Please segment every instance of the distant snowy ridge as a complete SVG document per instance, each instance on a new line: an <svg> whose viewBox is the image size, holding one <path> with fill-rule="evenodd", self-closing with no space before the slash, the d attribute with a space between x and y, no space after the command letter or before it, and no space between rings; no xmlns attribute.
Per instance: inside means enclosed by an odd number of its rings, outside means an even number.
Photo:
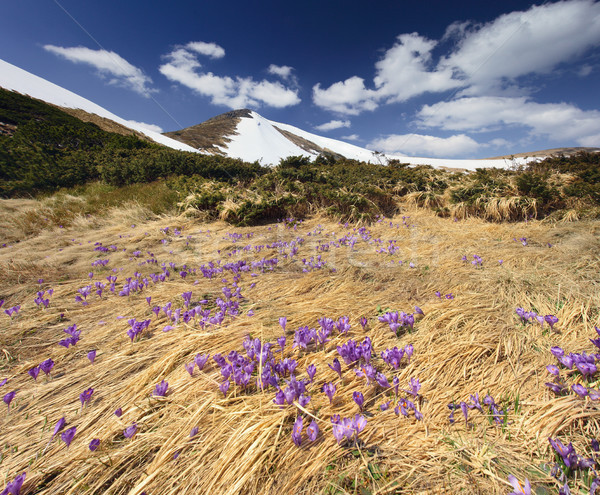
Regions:
<svg viewBox="0 0 600 495"><path fill-rule="evenodd" d="M114 121L126 127L141 133L158 143L176 149L185 151L198 152L195 148L151 130L141 124L128 121L114 114L100 106L70 91L4 61L0 59L0 87L20 93L61 107L79 109Z"/></svg>
<svg viewBox="0 0 600 495"><path fill-rule="evenodd" d="M316 157L323 149L347 158L365 162L386 164L390 160L395 159L401 162L416 165L430 165L437 168L444 167L472 170L489 167L506 168L527 163L535 158L528 158L477 160L436 159L398 155L382 154L341 141L316 135L293 126L268 120L254 111L250 111L247 117L241 117L233 133L226 136L230 142L217 147L227 156L251 162L258 161L264 165L277 165L282 158L301 155L312 158ZM314 150L307 146L301 147L278 130L284 131L294 136L314 144L322 150Z"/></svg>

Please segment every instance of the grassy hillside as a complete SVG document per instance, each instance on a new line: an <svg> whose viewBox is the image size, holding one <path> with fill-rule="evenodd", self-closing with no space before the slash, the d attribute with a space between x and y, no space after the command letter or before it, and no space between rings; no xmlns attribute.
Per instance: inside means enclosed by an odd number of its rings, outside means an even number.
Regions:
<svg viewBox="0 0 600 495"><path fill-rule="evenodd" d="M159 216L140 206L110 208L101 215L77 215L61 228L52 221L25 234L25 226L75 197L54 200L0 200L4 241L0 241L0 297L3 301L0 340L0 381L5 410L0 416L2 436L0 475L6 484L26 472L22 494L343 493L510 493L509 475L532 483L535 493L554 493L567 482L572 493L588 493L595 475L593 441L600 439L598 371L561 364L551 352L585 353L598 363L595 325L600 325L598 264L600 228L597 221L555 222L549 220L506 223L441 217L427 208L401 204L394 218L378 218L372 225L340 224L322 216L235 229L230 224L185 216ZM568 469L547 439L573 445L579 458L570 456ZM28 373L50 358L54 364L48 375L42 370L36 380ZM516 308L550 318L540 324L531 313L520 317ZM323 390L325 385L336 388L331 401ZM408 315L394 325L394 312L404 312ZM192 363L210 354L202 369ZM394 346L405 353L394 363ZM270 348L260 360L259 344ZM558 379L545 367L557 365ZM67 423L53 435L61 417ZM315 344L310 328L320 330Z"/></svg>

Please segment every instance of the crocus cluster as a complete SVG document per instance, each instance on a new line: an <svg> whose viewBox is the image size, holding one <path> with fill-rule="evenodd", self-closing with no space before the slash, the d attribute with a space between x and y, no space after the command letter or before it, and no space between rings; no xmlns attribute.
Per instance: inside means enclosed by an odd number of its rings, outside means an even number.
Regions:
<svg viewBox="0 0 600 495"><path fill-rule="evenodd" d="M383 316L379 316L378 318L380 322L387 322L391 330L397 335L399 334L399 329L403 327L407 328L412 332L415 320L414 314L408 314L404 312L399 312L395 311L393 312L386 312Z"/></svg>
<svg viewBox="0 0 600 495"><path fill-rule="evenodd" d="M383 361L390 365L395 369L399 369L402 359L406 356L408 362L410 362L410 359L413 353L414 349L412 344L408 344L402 349L395 347L391 349L388 348L381 352L381 357Z"/></svg>
<svg viewBox="0 0 600 495"><path fill-rule="evenodd" d="M337 347L337 351L344 361L347 366L358 362L363 362L367 364L370 362L372 353L372 345L371 340L368 336L359 344L352 339L342 345Z"/></svg>
<svg viewBox="0 0 600 495"><path fill-rule="evenodd" d="M600 358L600 354L574 353L566 354L564 350L557 346L551 347L551 352L557 359L559 364L567 369L579 371L583 378L590 381L598 369ZM557 394L562 394L568 391L567 385L561 377L559 368L555 365L549 365L545 368L553 377L553 381L544 384ZM600 400L600 390L596 390L591 388L587 388L583 385L579 383L571 384L571 390L582 398L587 396L592 400Z"/></svg>
<svg viewBox="0 0 600 495"><path fill-rule="evenodd" d="M70 326L63 331L69 335L69 337L60 341L59 340L59 345L64 346L62 347L69 348L72 344L72 346L76 345L80 338L81 331L77 329L77 325L75 324Z"/></svg>
<svg viewBox="0 0 600 495"><path fill-rule="evenodd" d="M143 330L147 329L151 322L151 320L149 319L142 321L138 321L135 319L128 319L128 323L131 327L127 330L127 334L133 343L135 339L139 339L140 335L142 334Z"/></svg>
<svg viewBox="0 0 600 495"><path fill-rule="evenodd" d="M506 423L506 411L502 410L499 405L495 402L494 398L488 394L483 401L483 405L480 403L479 392L474 395L470 395L470 402L461 401L459 404L453 403L447 405L451 412L449 418L451 424L455 422L454 415L456 410L460 409L465 419L465 423L468 424L469 416L468 411L474 409L487 416L489 414L484 411L482 406L487 406L489 410L489 412L495 423L503 425Z"/></svg>
<svg viewBox="0 0 600 495"><path fill-rule="evenodd" d="M551 330L554 330L554 325L558 322L558 318L554 315L549 314L547 315L539 315L534 311L527 311L523 308L519 307L515 310L523 324L530 322L539 322L543 329L544 321L549 325Z"/></svg>
<svg viewBox="0 0 600 495"><path fill-rule="evenodd" d="M339 445L345 439L351 441L358 442L358 434L363 431L366 426L367 422L364 416L357 414L352 418L342 418L338 415L331 416L332 432Z"/></svg>

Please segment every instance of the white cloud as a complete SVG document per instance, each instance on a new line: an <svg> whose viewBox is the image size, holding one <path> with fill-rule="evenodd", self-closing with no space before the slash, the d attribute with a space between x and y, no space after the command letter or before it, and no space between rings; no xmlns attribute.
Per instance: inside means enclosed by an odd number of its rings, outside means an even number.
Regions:
<svg viewBox="0 0 600 495"><path fill-rule="evenodd" d="M145 75L142 70L134 66L115 52L103 50L94 50L84 47L62 47L51 45L45 45L44 49L49 52L75 63L84 63L92 66L96 68L101 76L109 78L109 83L128 88L148 98L151 93L156 91L149 86L152 84L151 78Z"/></svg>
<svg viewBox="0 0 600 495"><path fill-rule="evenodd" d="M189 42L185 47L199 54L207 56L211 58L216 59L223 58L225 55L225 50L220 46L215 43L197 42Z"/></svg>
<svg viewBox="0 0 600 495"><path fill-rule="evenodd" d="M163 133L163 129L159 126L154 124L150 124L136 121L132 120L127 121L132 124L140 126L151 131L159 133Z"/></svg>
<svg viewBox="0 0 600 495"><path fill-rule="evenodd" d="M486 131L508 126L523 127L528 128L530 133L537 136L546 136L559 141L573 140L583 146L600 146L598 139L600 132L600 110L583 110L571 104L565 103L538 103L531 101L526 97L483 96L481 97L464 97L456 100L423 106L417 115L421 126L430 128L434 127L452 131Z"/></svg>
<svg viewBox="0 0 600 495"><path fill-rule="evenodd" d="M351 122L348 120L333 120L314 127L320 131L328 131L343 128L348 128L351 126Z"/></svg>
<svg viewBox="0 0 600 495"><path fill-rule="evenodd" d="M289 66L278 66L272 63L267 70L269 74L276 75L280 77L285 80L291 77L293 68Z"/></svg>
<svg viewBox="0 0 600 495"><path fill-rule="evenodd" d="M363 79L355 76L344 81L336 82L326 89L321 89L320 84L316 84L313 88L313 100L316 105L323 108L337 113L349 115L357 115L366 110L374 110L378 106L375 100L377 96L376 92L365 87Z"/></svg>
<svg viewBox="0 0 600 495"><path fill-rule="evenodd" d="M183 46L178 46L170 53L165 56L166 62L159 67L159 71L170 80L181 84L191 89L202 96L210 97L213 104L226 106L232 108L255 107L266 105L281 108L298 104L300 100L297 90L286 87L279 82L271 82L266 80L256 81L251 78L220 76L210 72L200 72L201 65L192 51L203 54L208 55L210 50L205 49L205 44L220 48L216 45L199 42L193 42ZM214 59L220 52L215 48L211 48ZM200 53L198 46L204 51Z"/></svg>
<svg viewBox="0 0 600 495"><path fill-rule="evenodd" d="M464 35L456 51L440 61L438 69L452 69L458 73L458 77L468 84L467 94L483 94L487 92L501 89L506 83L529 74L546 74L561 63L572 61L590 48L600 45L600 3L596 3L592 0L573 0L533 6L528 10L508 13L484 25L465 30Z"/></svg>
<svg viewBox="0 0 600 495"><path fill-rule="evenodd" d="M464 134L454 135L447 138L442 138L430 135L412 134L406 134L402 135L391 135L377 139L367 145L368 148L391 154L410 155L415 156L420 155L440 157L447 157L458 156L473 153L480 149L482 145L470 137Z"/></svg>
<svg viewBox="0 0 600 495"><path fill-rule="evenodd" d="M340 138L344 140L357 141L360 139L358 134L350 134L352 135L343 136Z"/></svg>
<svg viewBox="0 0 600 495"><path fill-rule="evenodd" d="M428 39L416 33L398 35L395 43L375 65L372 85L366 84L364 79L356 75L322 88L320 83L313 86L313 101L317 106L339 114L356 115L381 105L402 102L425 93L439 93L461 89L460 96L507 95L525 95L530 91L520 85L524 76L547 74L563 63L571 63L590 49L600 45L600 3L593 0L566 0L539 6L534 5L527 10L505 14L486 24L474 25L466 21L452 23L447 29L442 41L454 41L440 47L437 41ZM432 56L434 49L443 49L445 45L453 47L435 61ZM581 74L590 72L586 67Z"/></svg>

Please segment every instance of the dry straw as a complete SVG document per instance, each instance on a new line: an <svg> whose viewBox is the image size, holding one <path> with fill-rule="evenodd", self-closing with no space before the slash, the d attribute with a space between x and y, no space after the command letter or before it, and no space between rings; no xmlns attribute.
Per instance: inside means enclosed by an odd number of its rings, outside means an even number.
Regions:
<svg viewBox="0 0 600 495"><path fill-rule="evenodd" d="M316 216L294 230L278 225L234 229L223 223L204 224L186 217L154 217L137 207L92 219L80 219L68 229L43 230L16 244L14 239L27 235L22 224L4 219L5 235L12 245L0 250L0 292L7 308L22 303L22 310L14 322L2 314L0 377L10 378L6 387L18 390L10 415L0 418L2 458L0 474L6 481L26 470L26 493L54 494L299 493L507 493L509 473L553 490L555 481L540 466L554 460L546 438L558 436L585 453L591 438L600 438L598 404L574 396L556 397L543 385L549 378L544 366L555 361L548 349L557 344L572 352L588 350L599 313L598 258L598 223L489 223L476 219L453 221L413 207L395 218L369 226L373 238L395 239L400 251L392 256L375 252L379 245L358 242L354 251L344 247L319 252L328 263L327 269L304 273L300 259L316 255L316 247L337 239L353 229ZM171 332L162 332L166 319L152 315L144 297L152 296L152 304L182 306L181 292L192 290L195 300L221 296L221 277L177 276L129 297L91 295L87 307L74 301L77 289L89 283L88 272L95 271L94 282L118 270L118 287L137 270L145 275L161 269L156 265L138 265L150 250L160 262L196 267L213 260L257 259L277 256L277 249L228 254L241 247L290 240L300 236L306 240L293 260L282 258L275 271L243 278L244 314L216 328L203 329L181 323ZM222 378L213 360L191 378L183 367L198 353L241 351L246 334L273 342L282 334L277 318L287 316L288 342L285 355L298 359L298 377L305 378L308 364L317 364L316 382L308 387L313 399L305 408L275 406L273 388L266 392L232 387L225 398L218 388ZM391 409L381 413L379 406L388 400L382 390L368 385L344 364L342 381L327 365L337 356L336 345L367 335L372 339L378 366L391 378L393 371L377 357L384 348L414 344L414 358L396 372L403 389L412 376L421 380L423 422L397 417ZM449 424L447 404L464 400L476 392L520 407L509 412L509 424L503 428L474 413L468 428L458 413L455 425ZM349 316L352 327L347 336L336 335L318 352L291 351L293 332L302 325L317 326L317 318ZM330 415L352 416L359 411L351 398L355 389L364 392L368 423L357 446L338 446L331 432ZM412 333L396 337L376 318L378 307L412 312L416 304L425 311ZM295 447L289 434L298 413L317 420L321 432L317 440ZM554 333L534 325L521 326L514 311L518 305L560 318ZM501 220L535 210L535 205L514 205L510 199L481 205L491 219ZM47 447L55 423L63 416L78 430L69 449L57 438ZM132 344L126 335L128 318L153 319L140 341ZM56 363L51 379L31 380L26 371L50 356ZM56 291L47 310L38 309L33 302L40 278ZM75 323L82 332L80 343L68 349L56 345L66 327ZM329 380L338 384L332 405L319 389ZM170 383L167 397L152 397L153 388L163 379ZM91 386L95 391L89 404L82 410L78 394ZM93 250L95 242L118 246L116 251L106 255ZM131 440L123 437L123 430L135 421L139 431ZM108 269L92 269L91 261L110 257ZM226 235L233 231L254 236L234 243ZM99 450L90 453L87 445L94 437L102 440ZM484 266L478 269L469 262L474 254L484 257ZM183 236L168 236L161 227L181 228ZM99 351L94 365L85 356L91 348ZM367 332L363 332L357 320L369 317ZM462 219L467 214L458 205L452 215ZM454 299L436 298L435 292L455 295ZM124 414L119 418L112 413L120 406ZM195 425L200 431L191 439L189 435ZM145 256L131 259L137 249Z"/></svg>

